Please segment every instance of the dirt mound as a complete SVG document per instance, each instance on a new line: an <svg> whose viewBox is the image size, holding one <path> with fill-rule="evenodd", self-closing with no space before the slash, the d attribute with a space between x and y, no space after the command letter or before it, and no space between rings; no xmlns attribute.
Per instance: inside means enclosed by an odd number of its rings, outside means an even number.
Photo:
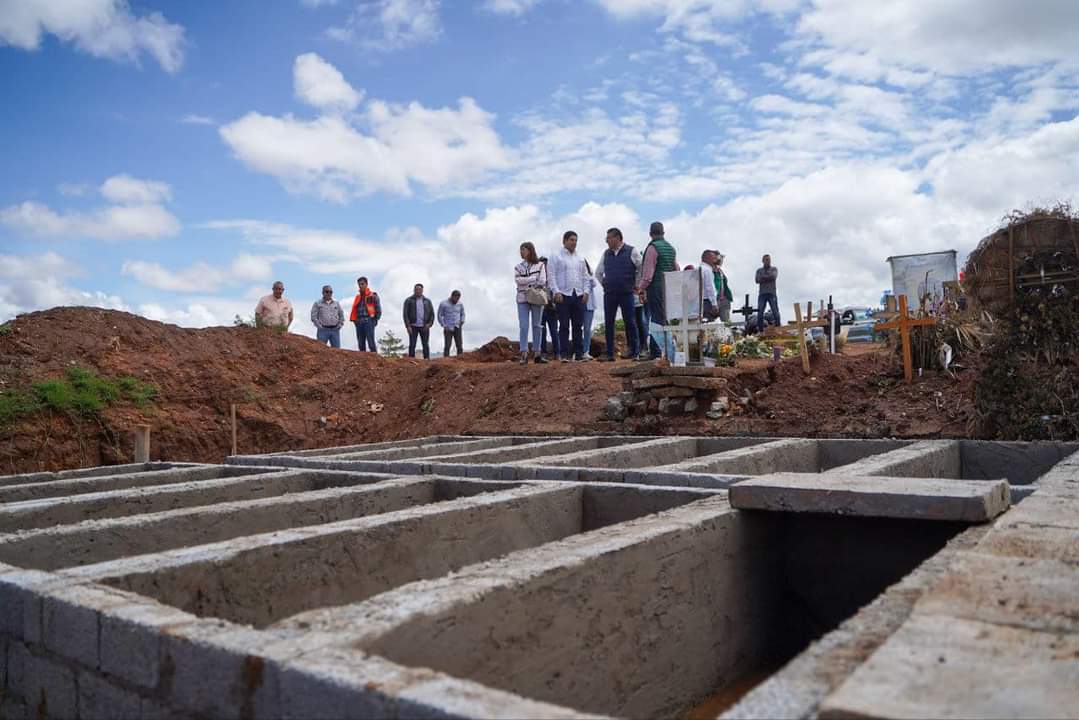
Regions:
<svg viewBox="0 0 1079 720"><path fill-rule="evenodd" d="M237 404L239 452L250 453L375 441L441 433L571 433L581 423L601 416L606 397L617 391L618 383L600 364L531 366L474 361L469 357L433 360L389 359L367 353L331 349L303 336L243 327L187 329L120 312L87 308L57 308L16 317L0 335L0 390L27 386L36 381L63 377L70 367L86 367L109 379L130 376L156 387L158 396L144 407L118 401L92 417L48 410L0 426L0 474L131 461L131 432L138 423L152 425L152 459L221 462L231 446L230 404Z"/></svg>
<svg viewBox="0 0 1079 720"><path fill-rule="evenodd" d="M220 462L231 450L230 405L237 405L239 453L255 453L380 441L434 434L616 433L881 437L963 437L966 432L972 371L955 378L930 371L912 386L904 384L893 354L871 345L848 348L847 354L815 358L811 377L803 375L798 357L780 362L740 359L737 366L719 371L728 378L733 412L721 420L707 420L702 407L696 415L663 416L661 426L644 428L603 419L607 399L622 389L607 363L517 365L515 343L499 337L476 352L434 361L395 359L326 347L306 337L244 327L185 329L120 312L86 308L61 308L20 316L0 331L0 398L87 370L135 390L94 413L63 412L48 406L6 422L0 406L0 474L131 461L133 427L142 423L152 426L152 459ZM157 394L143 405L130 400L148 383Z"/></svg>
<svg viewBox="0 0 1079 720"><path fill-rule="evenodd" d="M475 362L487 363L512 361L519 359L519 342L512 342L504 336L498 336L476 350L466 354L466 359Z"/></svg>

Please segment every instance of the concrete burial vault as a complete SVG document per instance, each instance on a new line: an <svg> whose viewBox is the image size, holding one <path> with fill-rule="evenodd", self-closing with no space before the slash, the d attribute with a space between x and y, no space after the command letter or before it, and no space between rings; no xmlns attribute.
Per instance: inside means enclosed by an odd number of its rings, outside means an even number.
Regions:
<svg viewBox="0 0 1079 720"><path fill-rule="evenodd" d="M157 463L0 478L0 714L5 718L97 718L622 717L641 718L1078 716L1079 693L1079 444L936 441L608 437L441 437L229 459L225 466Z"/></svg>

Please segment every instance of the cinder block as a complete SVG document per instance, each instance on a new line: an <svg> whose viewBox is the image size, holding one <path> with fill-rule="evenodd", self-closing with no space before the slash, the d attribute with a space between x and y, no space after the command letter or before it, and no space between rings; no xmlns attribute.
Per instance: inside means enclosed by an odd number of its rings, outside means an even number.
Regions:
<svg viewBox="0 0 1079 720"><path fill-rule="evenodd" d="M27 653L25 660L23 696L33 713L40 718L76 718L78 701L74 673L66 667L42 657Z"/></svg>
<svg viewBox="0 0 1079 720"><path fill-rule="evenodd" d="M99 666L98 649L99 611L129 602L128 598L93 587L76 585L64 588L57 588L44 595L42 602L42 622L43 644L49 652L75 661L87 668L95 669Z"/></svg>
<svg viewBox="0 0 1079 720"><path fill-rule="evenodd" d="M137 695L110 683L94 672L79 672L78 677L78 720L125 720L143 717L142 698Z"/></svg>
<svg viewBox="0 0 1079 720"><path fill-rule="evenodd" d="M0 615L0 632L31 643L41 642L41 596L40 589L58 580L54 575L36 570L21 570L0 575L0 608L4 608Z"/></svg>
<svg viewBox="0 0 1079 720"><path fill-rule="evenodd" d="M4 720L29 720L30 716L27 706L23 701L9 696L0 696L0 718L4 718Z"/></svg>
<svg viewBox="0 0 1079 720"><path fill-rule="evenodd" d="M534 468L534 479L565 481L578 481L580 476L580 470L574 467L539 466Z"/></svg>
<svg viewBox="0 0 1079 720"><path fill-rule="evenodd" d="M282 701L281 716L290 720L320 720L324 718L340 718L346 720L376 717L397 717L396 695L408 684L404 669L374 658L368 658L359 653L340 649L328 649L307 655L290 664L280 672L279 680Z"/></svg>
<svg viewBox="0 0 1079 720"><path fill-rule="evenodd" d="M156 604L143 603L123 605L105 610L100 614L100 667L103 672L116 676L133 685L149 689L157 687L160 675L160 634L163 628L197 621L195 617L179 610Z"/></svg>
<svg viewBox="0 0 1079 720"><path fill-rule="evenodd" d="M474 478L492 480L498 480L503 479L503 468L498 465L483 464L481 465L474 465L468 466L465 473L467 477Z"/></svg>
<svg viewBox="0 0 1079 720"><path fill-rule="evenodd" d="M195 713L217 718L239 718L244 707L253 707L255 694L261 686L261 658L249 654L265 642L265 636L251 629L242 628L220 620L201 619L177 628L165 627L161 633L160 670L168 704Z"/></svg>
<svg viewBox="0 0 1079 720"><path fill-rule="evenodd" d="M25 666L29 648L23 643L16 640L9 640L6 649L6 670L5 691L6 695L14 695L25 698Z"/></svg>

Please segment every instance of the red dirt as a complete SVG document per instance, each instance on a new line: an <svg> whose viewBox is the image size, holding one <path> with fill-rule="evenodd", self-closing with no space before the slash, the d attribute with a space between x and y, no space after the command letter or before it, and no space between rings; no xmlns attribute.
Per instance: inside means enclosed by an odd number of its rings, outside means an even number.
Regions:
<svg viewBox="0 0 1079 720"><path fill-rule="evenodd" d="M28 418L0 431L0 473L130 462L132 429L143 422L152 425L152 459L220 462L231 450L230 403L238 404L238 451L245 454L360 443L434 434L633 432L633 426L603 420L606 398L622 389L620 379L609 376L607 363L517 365L514 345L500 337L477 352L430 362L331 349L303 336L246 328L185 329L120 312L86 308L58 308L17 317L0 341L0 388L59 375L72 365L89 367L108 377L130 375L157 385L159 398L146 410L122 403L106 409L100 419L75 419L53 413ZM797 358L772 366L768 361L744 361L724 373L731 377L732 403L743 392L758 393L748 407L716 422L697 416L666 417L659 433L940 437L965 435L967 382L934 376L901 388L891 355L863 348L856 354L816 359L813 378L804 378ZM935 392L940 392L946 410L937 412Z"/></svg>

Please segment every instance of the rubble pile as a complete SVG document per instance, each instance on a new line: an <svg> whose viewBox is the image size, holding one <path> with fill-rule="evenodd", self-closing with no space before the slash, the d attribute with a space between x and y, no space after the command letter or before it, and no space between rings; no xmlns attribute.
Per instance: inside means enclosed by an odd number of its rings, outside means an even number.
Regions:
<svg viewBox="0 0 1079 720"><path fill-rule="evenodd" d="M630 417L639 419L643 427L659 425L663 416L696 414L702 411L710 419L722 418L730 408L730 401L727 394L728 380L722 369L703 367L681 367L671 366L663 360L615 368L610 371L611 375L622 378L623 391L608 399L606 411L608 420L623 421Z"/></svg>

